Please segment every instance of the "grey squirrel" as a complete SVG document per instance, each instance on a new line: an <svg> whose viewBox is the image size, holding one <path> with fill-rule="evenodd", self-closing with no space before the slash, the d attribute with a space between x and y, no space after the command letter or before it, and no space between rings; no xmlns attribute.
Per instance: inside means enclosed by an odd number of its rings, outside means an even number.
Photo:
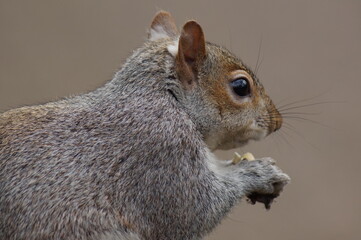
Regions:
<svg viewBox="0 0 361 240"><path fill-rule="evenodd" d="M240 199L247 197L253 202L263 202L267 207L289 181L289 177L277 167L272 159L265 158L248 161L218 160L212 152L218 149L230 149L242 146L252 139L258 140L282 127L282 118L257 78L241 61L227 50L212 43L206 42L201 26L196 21L187 21L179 34L173 19L169 13L161 11L155 17L151 24L148 41L131 55L110 82L92 92L43 105L18 108L0 114L0 240L48 240L63 239L74 240L147 239L151 240L176 239L200 239L213 230Z"/></svg>

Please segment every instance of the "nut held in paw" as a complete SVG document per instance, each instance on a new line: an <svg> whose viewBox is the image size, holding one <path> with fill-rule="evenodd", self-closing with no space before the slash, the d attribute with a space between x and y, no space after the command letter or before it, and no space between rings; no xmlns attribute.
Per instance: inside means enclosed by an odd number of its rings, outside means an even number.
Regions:
<svg viewBox="0 0 361 240"><path fill-rule="evenodd" d="M241 161L244 160L251 161L255 160L255 158L253 154L249 152L246 153L241 156L239 153L235 152L232 162L233 164L237 164Z"/></svg>

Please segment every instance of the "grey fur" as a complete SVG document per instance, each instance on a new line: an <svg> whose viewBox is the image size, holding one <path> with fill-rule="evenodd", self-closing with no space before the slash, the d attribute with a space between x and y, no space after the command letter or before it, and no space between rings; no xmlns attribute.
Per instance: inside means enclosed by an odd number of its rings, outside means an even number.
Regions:
<svg viewBox="0 0 361 240"><path fill-rule="evenodd" d="M275 194L274 183L285 185L290 179L267 158L250 162L244 161L237 165L219 163L211 156L209 148L215 150L217 146L208 146L205 141L209 136L216 137L212 132L221 132L222 124L230 124L226 117L222 117L214 104L207 101L200 87L186 92L179 83L174 67L174 58L166 49L172 38L158 41L148 41L129 58L113 80L93 92L48 104L11 110L0 115L0 239L18 240L85 239L155 239L200 239L212 230L241 198L255 192L262 194ZM206 44L210 56L199 75L199 81L206 77L207 64L213 68L225 57L239 61L216 45ZM234 118L234 124L242 124L242 115Z"/></svg>

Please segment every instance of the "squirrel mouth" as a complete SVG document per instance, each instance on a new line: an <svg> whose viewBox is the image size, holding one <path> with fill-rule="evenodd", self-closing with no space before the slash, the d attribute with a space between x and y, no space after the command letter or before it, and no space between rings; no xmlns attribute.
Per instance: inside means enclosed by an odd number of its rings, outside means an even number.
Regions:
<svg viewBox="0 0 361 240"><path fill-rule="evenodd" d="M247 141L251 140L255 140L257 141L265 138L269 133L268 129L262 128L261 126L257 126L256 124L253 125L252 123L252 126L250 126L249 130L244 133L242 137L241 141L247 140Z"/></svg>
<svg viewBox="0 0 361 240"><path fill-rule="evenodd" d="M257 141L262 139L266 137L269 133L267 128L263 128L256 124L252 124L240 131L227 132L223 134L218 138L214 137L215 136L210 137L205 140L208 147L211 151L220 150L228 150L237 148L245 146L251 139Z"/></svg>

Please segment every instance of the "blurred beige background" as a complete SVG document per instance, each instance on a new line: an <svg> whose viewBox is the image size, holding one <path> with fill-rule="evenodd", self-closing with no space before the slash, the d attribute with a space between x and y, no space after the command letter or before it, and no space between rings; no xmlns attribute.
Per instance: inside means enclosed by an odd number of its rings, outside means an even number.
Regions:
<svg viewBox="0 0 361 240"><path fill-rule="evenodd" d="M256 65L259 47L261 66L257 74L275 102L281 105L303 100L290 106L311 105L288 111L298 113L287 119L283 129L261 142L256 142L236 151L251 151L257 156L271 156L277 160L279 166L292 177L292 182L268 212L259 204L252 206L243 201L233 211L207 239L268 239L302 240L306 239L349 240L361 239L361 165L360 161L361 137L361 1L181 1L61 0L24 0L20 1L0 0L0 112L23 105L37 104L67 96L86 92L100 86L108 80L135 48L141 45L146 37L146 31L155 12L160 9L168 10L173 14L179 26L189 19L196 19L203 26L207 40L226 46L239 56L253 69ZM219 152L220 157L230 158L233 152Z"/></svg>

